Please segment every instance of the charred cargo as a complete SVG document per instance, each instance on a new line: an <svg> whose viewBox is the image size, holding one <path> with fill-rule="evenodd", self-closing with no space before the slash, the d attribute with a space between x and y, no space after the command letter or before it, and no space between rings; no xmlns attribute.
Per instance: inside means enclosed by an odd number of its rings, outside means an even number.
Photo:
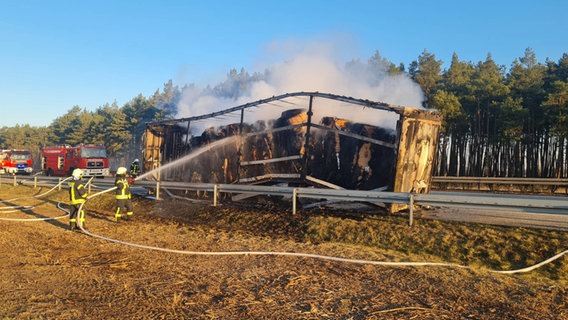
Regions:
<svg viewBox="0 0 568 320"><path fill-rule="evenodd" d="M273 97L206 115L163 121L147 123L144 137L143 162L143 171L156 171L154 178L162 180L210 183L284 184L298 186L314 185L319 187L425 193L429 191L434 159L438 143L441 118L440 113L423 109L395 106L384 103L318 92L296 92ZM176 166L162 170L154 170L170 162L183 157L201 148L209 148L198 156L192 157ZM397 212L397 205L391 208Z"/></svg>

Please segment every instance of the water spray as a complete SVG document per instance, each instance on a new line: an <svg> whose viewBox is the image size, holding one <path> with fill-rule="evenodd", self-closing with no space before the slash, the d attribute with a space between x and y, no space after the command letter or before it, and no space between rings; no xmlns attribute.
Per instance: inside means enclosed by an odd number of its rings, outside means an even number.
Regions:
<svg viewBox="0 0 568 320"><path fill-rule="evenodd" d="M185 156L168 163L164 165L161 165L156 168L137 176L136 180L140 180L152 175L157 172L168 169L177 165L183 162L187 161L213 149L232 142L235 142L239 136L229 136L206 145L192 152Z"/></svg>

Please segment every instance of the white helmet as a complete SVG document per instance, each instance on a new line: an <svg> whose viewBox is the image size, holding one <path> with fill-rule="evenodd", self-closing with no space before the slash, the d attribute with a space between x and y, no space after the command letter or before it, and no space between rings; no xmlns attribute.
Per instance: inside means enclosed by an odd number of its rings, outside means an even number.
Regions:
<svg viewBox="0 0 568 320"><path fill-rule="evenodd" d="M127 173L127 169L124 167L119 167L116 172L117 175L123 175Z"/></svg>
<svg viewBox="0 0 568 320"><path fill-rule="evenodd" d="M135 159L134 162L137 163L139 162L139 159Z"/></svg>
<svg viewBox="0 0 568 320"><path fill-rule="evenodd" d="M76 180L80 180L82 179L83 171L80 169L78 168L73 170L72 175L75 181Z"/></svg>

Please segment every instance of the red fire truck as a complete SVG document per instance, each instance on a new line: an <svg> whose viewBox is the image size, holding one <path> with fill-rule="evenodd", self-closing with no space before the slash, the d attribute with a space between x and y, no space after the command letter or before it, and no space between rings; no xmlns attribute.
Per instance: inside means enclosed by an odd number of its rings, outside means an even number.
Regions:
<svg viewBox="0 0 568 320"><path fill-rule="evenodd" d="M73 147L68 145L43 148L42 154L42 171L48 176L70 176L75 168L79 168L83 170L85 176L95 176L99 179L109 175L109 168L107 155L105 146L99 145L81 145Z"/></svg>
<svg viewBox="0 0 568 320"><path fill-rule="evenodd" d="M0 155L0 172L3 173L14 173L17 171L12 161L11 156L11 150L7 149L2 149Z"/></svg>
<svg viewBox="0 0 568 320"><path fill-rule="evenodd" d="M4 173L15 174L31 174L33 171L32 159L31 152L26 149L14 149L10 150L6 149L2 151L0 157L0 168Z"/></svg>

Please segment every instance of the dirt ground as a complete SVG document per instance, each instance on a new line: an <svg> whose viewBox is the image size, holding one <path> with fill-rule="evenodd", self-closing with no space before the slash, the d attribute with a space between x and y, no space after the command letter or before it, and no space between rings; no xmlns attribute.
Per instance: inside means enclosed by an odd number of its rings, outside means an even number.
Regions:
<svg viewBox="0 0 568 320"><path fill-rule="evenodd" d="M172 199L159 201L135 199L135 217L130 221L113 222L112 199L87 204L87 231L93 235L68 230L68 218L57 207L58 201L66 201L66 191L62 190L44 198L34 198L40 191L2 185L0 189L0 217L6 220L0 221L0 318L5 319L568 319L568 291L565 281L538 276L523 276L492 273L488 269L432 266L391 266L335 261L316 258L269 254L214 254L221 252L292 252L377 261L442 261L431 256L418 256L398 251L345 243L305 241L302 213L294 216L267 206L250 207L222 205L218 207ZM25 210L9 206L34 206Z"/></svg>

